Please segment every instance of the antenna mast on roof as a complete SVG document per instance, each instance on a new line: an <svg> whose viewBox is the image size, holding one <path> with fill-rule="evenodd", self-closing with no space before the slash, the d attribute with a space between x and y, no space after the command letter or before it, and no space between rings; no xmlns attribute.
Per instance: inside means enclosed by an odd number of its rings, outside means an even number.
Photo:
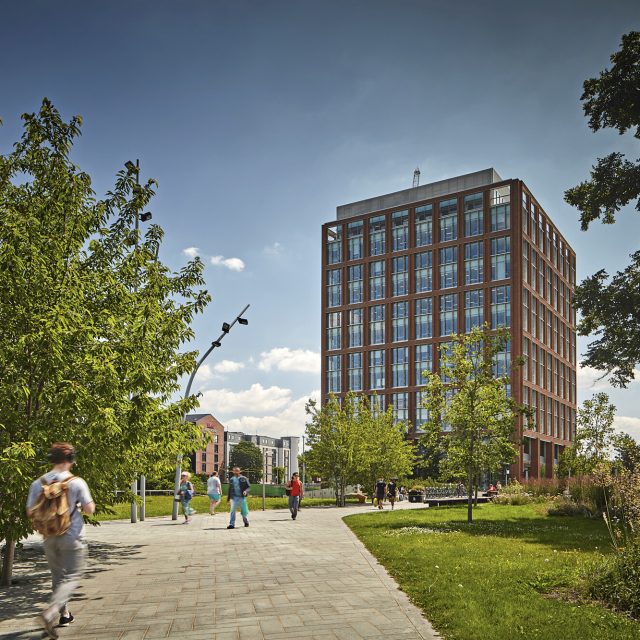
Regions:
<svg viewBox="0 0 640 640"><path fill-rule="evenodd" d="M413 188L418 187L419 185L421 172L420 172L419 168L416 168L413 175Z"/></svg>

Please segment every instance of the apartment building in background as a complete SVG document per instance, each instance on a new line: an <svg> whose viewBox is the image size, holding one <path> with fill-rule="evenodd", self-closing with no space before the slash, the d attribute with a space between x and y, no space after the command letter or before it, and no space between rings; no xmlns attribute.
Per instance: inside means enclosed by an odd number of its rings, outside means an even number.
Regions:
<svg viewBox="0 0 640 640"><path fill-rule="evenodd" d="M224 468L224 427L212 414L188 414L185 421L198 424L203 430L211 435L212 439L207 445L205 449L198 450L190 455L192 471L198 474L205 474L210 475L214 470L219 471Z"/></svg>
<svg viewBox="0 0 640 640"><path fill-rule="evenodd" d="M367 395L383 409L391 404L397 419L411 422L413 435L418 435L427 415L421 404L424 370L439 372L439 345L449 340L452 333L464 333L488 321L491 328L507 326L512 336L508 348L496 359L496 374L510 372L512 397L534 409L534 428L527 430L520 420L515 435L524 442L510 471L515 479L552 477L561 452L575 437L576 420L576 317L572 304L576 272L576 254L524 182L519 179L504 180L491 168L337 207L337 219L322 226L322 400L326 401L330 393L342 398L348 391ZM511 370L511 360L524 355L526 366Z"/></svg>
<svg viewBox="0 0 640 640"><path fill-rule="evenodd" d="M288 436L277 438L266 436L247 434L241 432L225 431L225 456L227 460L231 460L231 453L233 446L242 441L249 441L256 445L263 453L263 463L268 484L276 484L278 479L274 467L284 467L285 480L290 478L293 473L299 471L298 464L298 459L300 443L300 437Z"/></svg>

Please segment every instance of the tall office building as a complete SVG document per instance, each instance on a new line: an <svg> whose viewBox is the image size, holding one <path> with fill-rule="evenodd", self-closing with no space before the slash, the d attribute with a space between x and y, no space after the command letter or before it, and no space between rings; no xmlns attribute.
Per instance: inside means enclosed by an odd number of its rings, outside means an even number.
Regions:
<svg viewBox="0 0 640 640"><path fill-rule="evenodd" d="M508 349L497 358L496 369L509 371L511 359L524 355L527 365L511 371L511 392L516 400L534 409L534 429L524 429L521 421L515 433L524 443L511 469L512 479L552 477L560 452L575 436L576 408L576 345L575 312L571 304L575 285L575 253L521 179L503 180L492 168L337 207L337 219L322 226L322 401L332 394L341 397L351 390L387 407L391 402L397 419L410 421L415 435L426 420L426 410L421 408L422 370L439 371L439 345L455 333L464 333L486 321L493 328L508 326L512 335Z"/></svg>

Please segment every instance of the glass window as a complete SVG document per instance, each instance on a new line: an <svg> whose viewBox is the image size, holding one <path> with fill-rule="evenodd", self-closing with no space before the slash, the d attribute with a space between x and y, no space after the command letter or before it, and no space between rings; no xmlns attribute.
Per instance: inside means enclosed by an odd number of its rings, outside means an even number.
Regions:
<svg viewBox="0 0 640 640"><path fill-rule="evenodd" d="M327 228L327 264L338 264L341 260L342 232L342 225L338 225L333 227Z"/></svg>
<svg viewBox="0 0 640 640"><path fill-rule="evenodd" d="M432 254L431 250L426 252L415 254L415 285L416 293L428 292L432 290Z"/></svg>
<svg viewBox="0 0 640 640"><path fill-rule="evenodd" d="M501 326L506 327L510 327L511 312L510 311L510 286L506 285L499 287L495 287L491 289L491 328L495 329Z"/></svg>
<svg viewBox="0 0 640 640"><path fill-rule="evenodd" d="M510 185L499 187L491 189L491 199L490 204L492 207L498 205L510 203Z"/></svg>
<svg viewBox="0 0 640 640"><path fill-rule="evenodd" d="M370 389L383 389L385 386L385 354L384 350L375 350L369 352Z"/></svg>
<svg viewBox="0 0 640 640"><path fill-rule="evenodd" d="M525 240L523 240L522 257L522 261L523 279L525 283L529 283L529 254L530 252L529 247L529 243Z"/></svg>
<svg viewBox="0 0 640 640"><path fill-rule="evenodd" d="M328 392L333 393L339 393L341 390L341 357L336 355L337 356L328 356L327 361L327 382Z"/></svg>
<svg viewBox="0 0 640 640"><path fill-rule="evenodd" d="M369 219L369 245L370 255L375 256L384 254L386 245L385 240L386 226L385 216L376 216Z"/></svg>
<svg viewBox="0 0 640 640"><path fill-rule="evenodd" d="M385 261L379 261L371 262L369 266L369 292L370 300L377 300L385 298Z"/></svg>
<svg viewBox="0 0 640 640"><path fill-rule="evenodd" d="M350 222L347 227L348 245L348 260L362 259L363 255L363 221Z"/></svg>
<svg viewBox="0 0 640 640"><path fill-rule="evenodd" d="M406 422L408 419L408 393L392 393L393 415L395 422Z"/></svg>
<svg viewBox="0 0 640 640"><path fill-rule="evenodd" d="M505 279L510 277L510 237L491 238L491 279L496 280Z"/></svg>
<svg viewBox="0 0 640 640"><path fill-rule="evenodd" d="M428 409L423 407L423 403L425 399L422 391L418 391L416 394L416 416L415 427L418 432L422 431L421 426L428 422L429 418L429 414Z"/></svg>
<svg viewBox="0 0 640 640"><path fill-rule="evenodd" d="M504 204L491 207L491 231L500 231L510 228L510 204Z"/></svg>
<svg viewBox="0 0 640 640"><path fill-rule="evenodd" d="M426 206L417 207L415 214L415 222L416 244L417 247L429 245L432 243L432 205L424 205Z"/></svg>
<svg viewBox="0 0 640 640"><path fill-rule="evenodd" d="M468 237L480 235L483 233L484 224L483 221L483 193L478 193L465 196L464 201L465 229L465 236Z"/></svg>
<svg viewBox="0 0 640 640"><path fill-rule="evenodd" d="M458 285L457 262L457 247L440 248L440 289L455 287Z"/></svg>
<svg viewBox="0 0 640 640"><path fill-rule="evenodd" d="M523 330L529 332L529 291L524 288L522 294L523 300L523 305L522 326Z"/></svg>
<svg viewBox="0 0 640 640"><path fill-rule="evenodd" d="M392 349L392 387L403 387L408 386L408 348L404 347L405 348L396 348Z"/></svg>
<svg viewBox="0 0 640 640"><path fill-rule="evenodd" d="M342 304L341 293L341 270L339 269L328 270L327 285L327 306L330 307L340 306Z"/></svg>
<svg viewBox="0 0 640 640"><path fill-rule="evenodd" d="M341 320L342 316L341 312L333 312L327 314L327 346L328 350L341 349Z"/></svg>
<svg viewBox="0 0 640 640"><path fill-rule="evenodd" d="M374 395L369 396L371 412L375 415L377 415L384 412L384 406L385 404L383 395L372 394Z"/></svg>
<svg viewBox="0 0 640 640"><path fill-rule="evenodd" d="M438 352L440 375L442 381L446 383L450 381L449 372L454 366L452 362L445 362L444 358L452 356L452 350L453 342L443 342L439 344ZM453 393L449 394L445 391L445 401L449 404L450 400L453 396ZM451 388L449 391L454 392Z"/></svg>
<svg viewBox="0 0 640 640"><path fill-rule="evenodd" d="M474 327L481 327L484 321L484 316L483 312L484 308L483 294L483 290L479 289L465 292L465 330L468 334Z"/></svg>
<svg viewBox="0 0 640 640"><path fill-rule="evenodd" d="M393 251L404 250L408 248L408 211L399 211L392 214L392 235Z"/></svg>
<svg viewBox="0 0 640 640"><path fill-rule="evenodd" d="M510 340L507 342L503 351L497 353L494 358L493 367L493 374L495 377L510 376L511 372L511 345Z"/></svg>
<svg viewBox="0 0 640 640"><path fill-rule="evenodd" d="M348 356L348 389L352 391L362 391L362 369L363 353L350 353Z"/></svg>
<svg viewBox="0 0 640 640"><path fill-rule="evenodd" d="M415 338L418 339L431 338L433 334L432 298L424 298L415 300Z"/></svg>
<svg viewBox="0 0 640 640"><path fill-rule="evenodd" d="M392 296L400 296L408 294L408 272L409 256L401 256L392 258Z"/></svg>
<svg viewBox="0 0 640 640"><path fill-rule="evenodd" d="M440 336L444 337L458 332L458 294L452 294L440 296Z"/></svg>
<svg viewBox="0 0 640 640"><path fill-rule="evenodd" d="M416 384L417 386L428 383L424 373L425 372L431 373L433 368L433 344L423 344L421 345L416 345L415 350L415 366Z"/></svg>
<svg viewBox="0 0 640 640"><path fill-rule="evenodd" d="M348 288L349 304L359 303L363 301L363 264L352 266L348 267Z"/></svg>
<svg viewBox="0 0 640 640"><path fill-rule="evenodd" d="M394 342L403 341L408 339L408 301L395 303L393 304L392 319L392 341Z"/></svg>
<svg viewBox="0 0 640 640"><path fill-rule="evenodd" d="M439 206L440 210L440 241L442 242L457 239L457 201L455 198L449 200L441 201Z"/></svg>
<svg viewBox="0 0 640 640"><path fill-rule="evenodd" d="M363 333L362 329L363 321L363 308L357 308L349 311L348 327L349 347L359 347L363 345Z"/></svg>
<svg viewBox="0 0 640 640"><path fill-rule="evenodd" d="M475 284L483 282L483 273L484 269L483 262L483 241L471 243L465 245L465 284Z"/></svg>
<svg viewBox="0 0 640 640"><path fill-rule="evenodd" d="M381 344L385 342L385 309L384 305L371 306L369 311L370 317L370 336L369 334L370 344Z"/></svg>

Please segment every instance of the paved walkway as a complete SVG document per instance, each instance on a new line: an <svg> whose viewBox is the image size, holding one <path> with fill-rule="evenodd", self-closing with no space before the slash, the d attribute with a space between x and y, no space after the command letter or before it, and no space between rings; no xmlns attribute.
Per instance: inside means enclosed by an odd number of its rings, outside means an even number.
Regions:
<svg viewBox="0 0 640 640"><path fill-rule="evenodd" d="M368 507L303 509L295 523L284 510L251 513L251 527L227 531L228 514L196 515L191 525L176 524L167 518L150 519L143 523L109 522L87 531L91 549L89 571L71 608L77 620L68 628L59 630L61 639L72 640L180 638L184 640L370 640L437 639L429 623L340 519L347 514L373 511ZM42 637L33 615L48 593L48 575L39 543L25 549L17 570L17 583L10 592L0 591L0 639L28 640ZM401 509L413 506L402 502Z"/></svg>

